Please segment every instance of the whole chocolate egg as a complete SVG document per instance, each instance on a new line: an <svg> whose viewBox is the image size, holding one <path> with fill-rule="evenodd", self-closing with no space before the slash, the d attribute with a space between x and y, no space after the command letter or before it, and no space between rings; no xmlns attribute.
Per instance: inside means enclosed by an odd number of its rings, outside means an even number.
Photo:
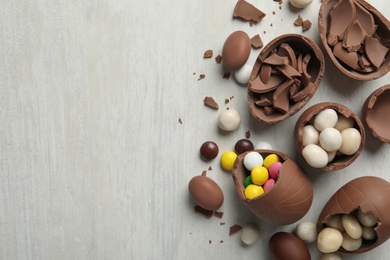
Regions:
<svg viewBox="0 0 390 260"><path fill-rule="evenodd" d="M272 260L310 260L311 258L309 251L305 244L301 239L294 235L290 233L286 232L278 232L271 236L268 246L270 254Z"/></svg>
<svg viewBox="0 0 390 260"><path fill-rule="evenodd" d="M199 175L201 176L196 176L191 179L188 186L189 191L190 195L194 202L203 208L209 210L215 210L221 207L224 200L224 196L222 191L218 184L213 180L207 176Z"/></svg>
<svg viewBox="0 0 390 260"><path fill-rule="evenodd" d="M349 214L358 209L365 214L370 214L378 219L378 223L374 229L376 233L376 239L372 240L363 240L361 247L357 250L351 251L347 251L342 248L338 250L339 253L350 254L357 254L366 252L375 248L382 244L390 238L390 216L389 212L390 206L390 183L387 181L378 177L370 176L366 176L364 177L356 178L343 186L333 195L325 205L318 219L317 226L318 233L324 228L326 227L326 223L334 216L338 214Z"/></svg>
<svg viewBox="0 0 390 260"><path fill-rule="evenodd" d="M286 225L291 224L301 219L311 207L313 196L312 184L300 167L289 157L283 153L272 150L253 150L238 155L233 168L232 173L233 179L238 196L247 207L251 211L260 219L269 223L277 225ZM271 188L263 194L255 198L251 199L246 198L244 193L245 189L244 184L245 179L249 173L243 163L246 153L254 151L260 153L264 158L270 154L277 154L281 159L282 165L279 171L279 176L272 188Z"/></svg>
<svg viewBox="0 0 390 260"><path fill-rule="evenodd" d="M249 57L251 49L251 45L249 36L245 32L241 31L236 31L229 35L224 44L222 51L222 62L226 69L231 70L237 70L244 66Z"/></svg>

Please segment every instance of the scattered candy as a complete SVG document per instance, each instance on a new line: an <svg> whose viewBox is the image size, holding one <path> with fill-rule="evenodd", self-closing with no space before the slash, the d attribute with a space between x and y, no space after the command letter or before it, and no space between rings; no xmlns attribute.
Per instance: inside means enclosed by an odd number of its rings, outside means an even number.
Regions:
<svg viewBox="0 0 390 260"><path fill-rule="evenodd" d="M244 66L239 69L240 70L235 71L235 77L237 81L241 84L246 85L248 83L253 67L247 64L244 65Z"/></svg>
<svg viewBox="0 0 390 260"><path fill-rule="evenodd" d="M264 160L263 164L265 168L269 169L272 164L276 162L280 162L281 159L280 158L277 154L271 154L267 155L264 159Z"/></svg>
<svg viewBox="0 0 390 260"><path fill-rule="evenodd" d="M237 129L239 127L240 123L240 116L238 112L234 109L227 109L221 113L218 119L218 124L221 129L227 131L233 131Z"/></svg>
<svg viewBox="0 0 390 260"><path fill-rule="evenodd" d="M247 186L244 191L245 195L246 198L251 199L252 199L261 195L264 193L264 189L260 186L253 184L251 184Z"/></svg>
<svg viewBox="0 0 390 260"><path fill-rule="evenodd" d="M310 144L318 144L319 140L319 133L317 129L312 125L305 125L303 128L303 145L304 147Z"/></svg>
<svg viewBox="0 0 390 260"><path fill-rule="evenodd" d="M251 245L255 243L258 240L259 236L260 233L259 228L256 224L252 223L244 226L241 233L241 239L243 243L247 245Z"/></svg>
<svg viewBox="0 0 390 260"><path fill-rule="evenodd" d="M252 142L250 140L246 139L240 139L240 140L236 142L235 147L235 151L239 154L243 153L247 151L254 150L254 146Z"/></svg>
<svg viewBox="0 0 390 260"><path fill-rule="evenodd" d="M235 152L231 151L227 151L223 153L220 160L222 168L227 171L231 171L233 169L234 163L237 157L237 155Z"/></svg>
<svg viewBox="0 0 390 260"><path fill-rule="evenodd" d="M251 184L252 184L251 176L250 175L246 177L244 182L244 186L245 188Z"/></svg>
<svg viewBox="0 0 390 260"><path fill-rule="evenodd" d="M215 142L209 141L203 143L200 149L200 153L203 159L204 158L206 160L211 160L217 157L219 150L218 146Z"/></svg>
<svg viewBox="0 0 390 260"><path fill-rule="evenodd" d="M256 152L252 151L254 152L250 152L245 155L243 163L247 170L252 171L253 168L257 166L262 166L263 164L263 157L259 154L261 153Z"/></svg>
<svg viewBox="0 0 390 260"><path fill-rule="evenodd" d="M252 169L251 173L250 177L251 176L252 183L258 185L264 185L268 179L269 178L269 174L267 169L265 167L261 166L257 166Z"/></svg>
<svg viewBox="0 0 390 260"><path fill-rule="evenodd" d="M296 228L296 234L300 239L306 243L311 243L315 241L317 236L317 234L316 225L312 222L302 222L298 224Z"/></svg>
<svg viewBox="0 0 390 260"><path fill-rule="evenodd" d="M348 235L348 233L343 233L343 241L341 246L347 251L354 251L360 248L362 244L362 238L360 237L356 239L355 239Z"/></svg>
<svg viewBox="0 0 390 260"><path fill-rule="evenodd" d="M332 152L336 151L341 147L342 143L342 138L341 134L337 129L333 128L326 128L320 132L319 137L320 146L327 152Z"/></svg>
<svg viewBox="0 0 390 260"><path fill-rule="evenodd" d="M315 168L320 168L325 167L328 163L328 156L325 150L320 147L320 146L314 144L310 144L305 147L304 147L302 151L302 155L307 163L311 166Z"/></svg>

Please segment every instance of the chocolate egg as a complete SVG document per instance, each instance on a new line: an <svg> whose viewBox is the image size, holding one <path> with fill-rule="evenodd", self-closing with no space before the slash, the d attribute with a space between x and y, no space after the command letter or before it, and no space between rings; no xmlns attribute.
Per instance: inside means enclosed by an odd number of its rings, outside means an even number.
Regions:
<svg viewBox="0 0 390 260"><path fill-rule="evenodd" d="M390 85L385 85L374 91L366 100L363 107L363 117L366 124L374 136L383 142L390 143Z"/></svg>
<svg viewBox="0 0 390 260"><path fill-rule="evenodd" d="M286 119L298 112L312 97L319 86L324 74L325 64L323 55L317 44L310 39L304 36L296 34L286 34L276 38L264 47L257 59L251 74L248 86L248 104L251 112L255 119L270 125Z"/></svg>
<svg viewBox="0 0 390 260"><path fill-rule="evenodd" d="M356 152L350 155L340 154L336 154L333 160L327 163L324 167L320 167L321 170L330 171L334 171L342 169L348 166L357 159L363 149L366 137L364 127L361 121L357 115L352 111L348 108L340 104L332 102L323 102L312 106L303 112L297 121L294 131L295 143L297 152L303 157L302 152L304 148L303 141L303 130L304 126L312 122L316 115L323 111L327 109L334 109L338 115L341 115L348 119L353 118L354 123L353 128L357 129L361 137L359 146Z"/></svg>
<svg viewBox="0 0 390 260"><path fill-rule="evenodd" d="M236 31L229 35L224 44L222 52L222 62L226 69L231 70L237 70L244 66L249 57L251 49L251 45L249 36L245 32L241 31Z"/></svg>
<svg viewBox="0 0 390 260"><path fill-rule="evenodd" d="M243 163L245 156L248 152L243 153L238 156L235 162L232 172L233 179L236 191L239 197L248 208L260 219L269 223L279 225L286 225L291 224L301 219L307 212L312 204L313 196L312 186L310 181L299 166L290 158L283 153L271 150L253 150L259 153L265 158L268 154L276 154L282 159L282 165L279 171L279 176L273 187L258 197L251 199L246 198L244 192L245 189L244 184L245 179L249 173Z"/></svg>
<svg viewBox="0 0 390 260"><path fill-rule="evenodd" d="M376 9L367 2L363 0L324 0L319 11L318 24L320 33L320 37L326 51L337 68L347 76L357 80L372 80L384 76L390 69L390 22Z"/></svg>
<svg viewBox="0 0 390 260"><path fill-rule="evenodd" d="M224 200L224 196L222 191L218 184L213 180L205 176L201 175L202 176L197 176L193 177L189 183L188 187L190 195L194 202L198 205L205 209L210 210L215 210L221 207Z"/></svg>
<svg viewBox="0 0 390 260"><path fill-rule="evenodd" d="M277 232L270 238L269 243L269 249L272 260L310 260L311 258L309 251L304 242L296 236L290 233L286 232Z"/></svg>
<svg viewBox="0 0 390 260"><path fill-rule="evenodd" d="M349 214L358 209L365 214L370 214L378 219L378 224L374 229L378 238L372 240L363 240L361 247L357 250L351 251L347 251L342 248L338 250L339 253L350 254L357 254L366 252L379 246L389 239L390 235L390 214L388 214L390 206L390 183L387 181L378 177L370 176L365 176L352 180L340 188L329 200L325 205L319 216L317 224L317 231L319 232L325 227L327 222L334 216L338 214Z"/></svg>

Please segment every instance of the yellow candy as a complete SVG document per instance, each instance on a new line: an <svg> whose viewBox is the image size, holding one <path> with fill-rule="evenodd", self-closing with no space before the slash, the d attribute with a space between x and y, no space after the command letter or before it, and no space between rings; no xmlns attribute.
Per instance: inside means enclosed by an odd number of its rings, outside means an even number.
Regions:
<svg viewBox="0 0 390 260"><path fill-rule="evenodd" d="M231 151L227 151L223 153L220 160L222 168L227 171L231 171L233 169L234 163L237 157L237 155L235 152Z"/></svg>
<svg viewBox="0 0 390 260"><path fill-rule="evenodd" d="M276 162L280 162L281 161L280 157L276 154L270 154L266 157L265 158L263 164L265 168L269 169L269 168L272 164Z"/></svg>
<svg viewBox="0 0 390 260"><path fill-rule="evenodd" d="M254 184L249 184L251 185L248 185L244 192L246 198L251 199L252 199L261 195L265 192L264 191L262 187Z"/></svg>
<svg viewBox="0 0 390 260"><path fill-rule="evenodd" d="M265 182L269 179L269 175L268 171L265 167L261 166L256 166L251 172L251 179L254 184L261 185L265 184Z"/></svg>

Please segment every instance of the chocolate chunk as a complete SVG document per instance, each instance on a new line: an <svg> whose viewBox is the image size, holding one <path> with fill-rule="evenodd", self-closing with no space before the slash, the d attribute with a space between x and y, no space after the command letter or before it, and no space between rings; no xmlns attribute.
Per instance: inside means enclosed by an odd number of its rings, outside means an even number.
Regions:
<svg viewBox="0 0 390 260"><path fill-rule="evenodd" d="M219 217L217 218L222 218L224 214L224 212L218 211L214 211L214 216Z"/></svg>
<svg viewBox="0 0 390 260"><path fill-rule="evenodd" d="M302 26L303 22L303 20L301 16L299 14L297 18L294 22L294 25L298 26Z"/></svg>
<svg viewBox="0 0 390 260"><path fill-rule="evenodd" d="M302 26L302 30L305 31L309 30L310 29L312 24L310 20L305 20L304 22L303 20Z"/></svg>
<svg viewBox="0 0 390 260"><path fill-rule="evenodd" d="M267 84L271 76L272 67L266 64L263 64L260 69L260 78L263 83Z"/></svg>
<svg viewBox="0 0 390 260"><path fill-rule="evenodd" d="M207 58L211 58L213 55L213 50L207 50L204 52L204 56L202 57Z"/></svg>
<svg viewBox="0 0 390 260"><path fill-rule="evenodd" d="M338 58L340 60L345 64L351 68L355 70L358 68L358 56L356 52L349 52L345 49L342 46L342 42L338 42L334 47L333 52L334 56Z"/></svg>
<svg viewBox="0 0 390 260"><path fill-rule="evenodd" d="M291 47L291 46L286 43L282 43L279 47L276 54L282 57L287 57L289 61L289 63L287 63L295 69L297 69L297 59L294 51Z"/></svg>
<svg viewBox="0 0 390 260"><path fill-rule="evenodd" d="M358 2L354 1L354 2L356 9L356 20L361 26L365 31L367 35L372 36L375 32L377 27L375 24L375 22L373 16L361 5Z"/></svg>
<svg viewBox="0 0 390 260"><path fill-rule="evenodd" d="M265 106L263 109L264 114L265 116L269 116L273 114L275 112L275 108L270 106Z"/></svg>
<svg viewBox="0 0 390 260"><path fill-rule="evenodd" d="M360 49L365 37L367 34L362 27L358 21L354 21L351 25L345 34L343 41L343 47L347 49L350 52L356 52Z"/></svg>
<svg viewBox="0 0 390 260"><path fill-rule="evenodd" d="M217 110L219 109L219 105L218 104L213 98L214 97L206 96L203 101L205 103L203 104L209 107Z"/></svg>
<svg viewBox="0 0 390 260"><path fill-rule="evenodd" d="M287 80L283 83L276 89L274 94L273 97L273 104L274 108L275 108L282 113L285 114L288 112L289 108L289 104L290 88L294 83L294 79L290 79L288 80Z"/></svg>
<svg viewBox="0 0 390 260"><path fill-rule="evenodd" d="M209 219L210 218L213 216L213 212L212 210L208 210L203 208L199 206L195 206L194 208L195 212L203 215L204 217Z"/></svg>
<svg viewBox="0 0 390 260"><path fill-rule="evenodd" d="M291 79L294 77L299 77L302 75L298 71L291 66L289 65L281 65L283 66L278 66L275 68L288 78Z"/></svg>
<svg viewBox="0 0 390 260"><path fill-rule="evenodd" d="M244 0L238 0L234 10L233 17L234 18L239 18L246 21L250 21L253 23L257 23L261 21L266 15L266 14L261 11L257 8L251 4Z"/></svg>
<svg viewBox="0 0 390 260"><path fill-rule="evenodd" d="M257 34L251 38L251 45L254 49L258 49L263 47L264 45L262 40L259 34Z"/></svg>
<svg viewBox="0 0 390 260"><path fill-rule="evenodd" d="M376 39L372 37L368 36L365 38L364 45L366 54L369 61L371 62L375 69L378 69L383 63L387 53L390 50L384 46Z"/></svg>
<svg viewBox="0 0 390 260"><path fill-rule="evenodd" d="M273 54L272 54L267 58L263 61L263 63L271 65L283 65L288 64L288 58L286 57L281 57L275 53Z"/></svg>
<svg viewBox="0 0 390 260"><path fill-rule="evenodd" d="M215 58L217 64L220 64L222 61L222 56L221 55L217 55Z"/></svg>
<svg viewBox="0 0 390 260"><path fill-rule="evenodd" d="M278 87L280 83L282 83L284 79L280 77L271 75L269 80L267 83L263 83L259 76L255 78L251 83L250 81L250 87L249 85L250 90L256 93L262 93L270 91Z"/></svg>
<svg viewBox="0 0 390 260"><path fill-rule="evenodd" d="M242 226L241 226L237 224L236 224L232 226L231 226L229 230L229 236L230 236L238 232L242 229Z"/></svg>
<svg viewBox="0 0 390 260"><path fill-rule="evenodd" d="M335 46L339 39L342 40L344 32L345 32L349 25L355 17L356 13L355 4L354 6L353 0L339 0L333 7L330 13L330 23L328 33L328 44L331 46Z"/></svg>

